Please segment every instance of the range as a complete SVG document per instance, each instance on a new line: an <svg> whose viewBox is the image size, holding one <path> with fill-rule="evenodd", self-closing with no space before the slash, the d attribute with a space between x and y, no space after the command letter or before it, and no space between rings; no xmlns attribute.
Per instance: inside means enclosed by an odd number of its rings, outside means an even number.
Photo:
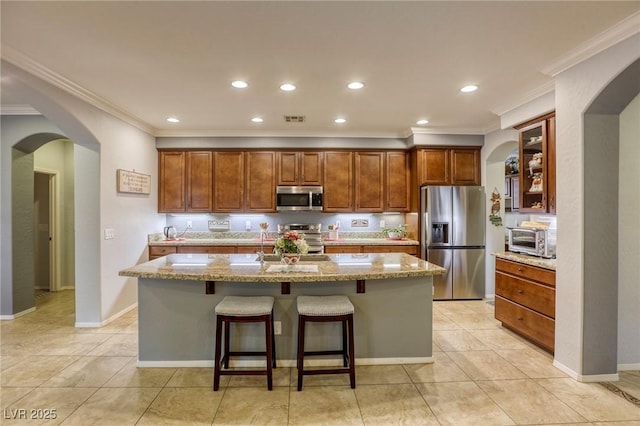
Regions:
<svg viewBox="0 0 640 426"><path fill-rule="evenodd" d="M297 231L300 233L304 234L306 240L309 246L309 253L324 253L323 241L321 231L321 224L279 224L277 229L278 231L278 235L282 235L288 231Z"/></svg>

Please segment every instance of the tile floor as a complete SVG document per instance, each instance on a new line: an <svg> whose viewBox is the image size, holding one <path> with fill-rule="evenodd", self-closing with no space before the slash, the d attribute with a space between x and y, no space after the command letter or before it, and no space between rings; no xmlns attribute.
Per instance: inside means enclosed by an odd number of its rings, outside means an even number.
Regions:
<svg viewBox="0 0 640 426"><path fill-rule="evenodd" d="M357 366L357 389L350 389L347 376L307 376L302 393L295 390L295 369L279 368L275 370L274 390L268 393L262 377L223 377L220 392L212 392L212 368L136 368L137 340L136 310L99 329L74 329L74 292L66 291L37 298L37 311L1 325L1 424L128 425L297 424L375 425L489 425L538 424L640 426L640 407L598 384L578 383L553 367L552 357L504 329L493 319L493 306L482 301L464 302L436 302L434 309L434 364ZM615 386L640 398L640 372L625 372ZM31 417L54 415L55 419L46 421Z"/></svg>

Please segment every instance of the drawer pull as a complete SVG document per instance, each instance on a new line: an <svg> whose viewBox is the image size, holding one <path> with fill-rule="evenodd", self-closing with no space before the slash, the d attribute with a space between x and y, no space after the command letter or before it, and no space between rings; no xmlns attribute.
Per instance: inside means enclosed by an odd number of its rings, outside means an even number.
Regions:
<svg viewBox="0 0 640 426"><path fill-rule="evenodd" d="M522 321L525 319L522 317L518 317L518 319L517 317L518 321Z"/></svg>
<svg viewBox="0 0 640 426"><path fill-rule="evenodd" d="M524 272L524 270L525 269L521 268L516 269L519 271L517 272Z"/></svg>
<svg viewBox="0 0 640 426"><path fill-rule="evenodd" d="M522 294L525 292L521 289L518 289L517 292L518 294Z"/></svg>

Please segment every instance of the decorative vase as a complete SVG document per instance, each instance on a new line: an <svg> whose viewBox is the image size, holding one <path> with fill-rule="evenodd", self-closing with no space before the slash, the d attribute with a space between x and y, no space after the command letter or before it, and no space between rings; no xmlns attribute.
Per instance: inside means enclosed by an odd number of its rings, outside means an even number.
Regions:
<svg viewBox="0 0 640 426"><path fill-rule="evenodd" d="M300 259L301 255L298 253L283 253L281 256L281 262L286 265L294 265L298 263Z"/></svg>

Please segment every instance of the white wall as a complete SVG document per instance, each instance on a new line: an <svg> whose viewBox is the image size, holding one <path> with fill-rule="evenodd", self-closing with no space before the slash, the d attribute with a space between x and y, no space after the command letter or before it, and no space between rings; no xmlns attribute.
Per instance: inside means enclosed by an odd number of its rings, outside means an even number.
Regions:
<svg viewBox="0 0 640 426"><path fill-rule="evenodd" d="M618 303L619 307L618 330L618 363L620 369L640 369L640 298L640 228L639 224L640 210L640 169L638 165L640 158L640 94L626 108L620 115L619 184L619 233L618 237L619 249L619 286Z"/></svg>
<svg viewBox="0 0 640 426"><path fill-rule="evenodd" d="M584 152L583 115L587 108L605 87L640 55L640 33L559 74L556 79L557 164L556 169L557 194L558 254L556 277L557 284L556 333L555 364L577 378L581 378L585 368L583 364L584 304L585 234L584 211L585 190L590 167L597 167L597 164L584 165ZM632 343L640 347L640 340Z"/></svg>
<svg viewBox="0 0 640 426"><path fill-rule="evenodd" d="M157 214L157 153L153 136L111 115L106 113L10 64L3 61L3 74L12 77L12 88L63 131L78 147L84 147L84 157L76 151L76 197L75 201L76 223L76 253L90 258L86 264L97 269L90 271L82 267L76 258L76 320L83 325L97 325L136 303L136 280L117 276L118 271L131 266L146 258L148 229L158 229L164 222L164 215ZM150 195L133 195L120 194L115 191L116 171L120 168L150 174L152 178L152 190ZM98 161L98 166L92 164L96 178L87 170L78 170L78 160L82 158ZM104 228L115 228L115 238L107 241L102 238ZM82 285L90 288L86 301L79 294ZM79 308L83 303L90 307L85 312ZM90 188L79 188L78 183L94 186ZM97 195L94 200L89 191ZM6 164L3 158L2 167Z"/></svg>

